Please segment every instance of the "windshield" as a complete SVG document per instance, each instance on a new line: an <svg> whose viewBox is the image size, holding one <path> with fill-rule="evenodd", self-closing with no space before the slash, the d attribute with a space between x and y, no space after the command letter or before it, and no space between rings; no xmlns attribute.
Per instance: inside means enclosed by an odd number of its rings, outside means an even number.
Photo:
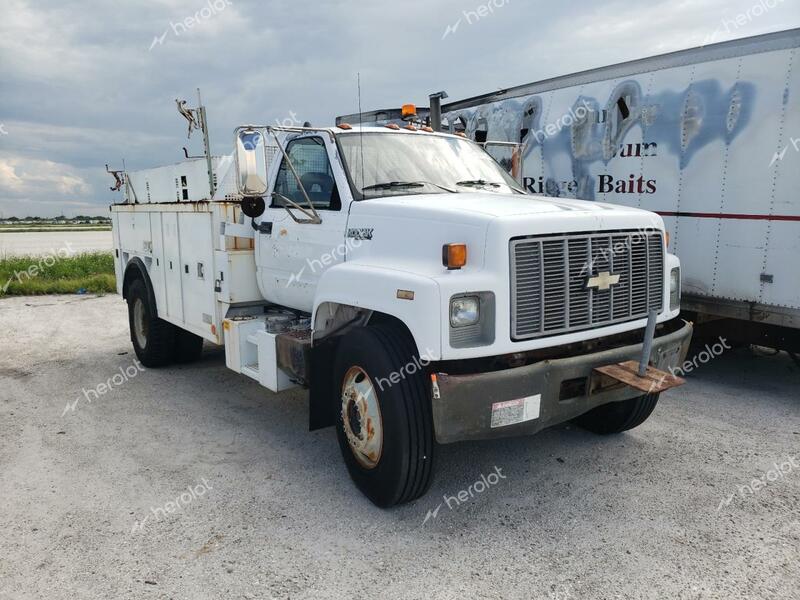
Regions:
<svg viewBox="0 0 800 600"><path fill-rule="evenodd" d="M464 193L472 192L522 193L516 181L488 154L476 144L465 139L422 134L382 133L345 134L337 136L356 199L366 199L390 195Z"/></svg>

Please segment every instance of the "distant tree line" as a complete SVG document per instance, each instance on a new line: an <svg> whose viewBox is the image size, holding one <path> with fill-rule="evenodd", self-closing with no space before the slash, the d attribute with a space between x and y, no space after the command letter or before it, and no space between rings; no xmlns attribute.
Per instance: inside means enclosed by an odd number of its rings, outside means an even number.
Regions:
<svg viewBox="0 0 800 600"><path fill-rule="evenodd" d="M45 222L49 223L58 222L68 223L97 222L111 222L110 217L100 216L90 216L80 215L73 217L67 217L62 215L57 217L34 217L30 216L21 218L17 217L12 217L5 219L0 219L7 222Z"/></svg>

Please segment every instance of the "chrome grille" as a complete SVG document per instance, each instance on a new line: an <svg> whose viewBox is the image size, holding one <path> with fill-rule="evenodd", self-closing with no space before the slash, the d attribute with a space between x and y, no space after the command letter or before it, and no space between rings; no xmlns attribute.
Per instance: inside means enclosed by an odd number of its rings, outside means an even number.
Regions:
<svg viewBox="0 0 800 600"><path fill-rule="evenodd" d="M512 339L521 340L560 334L644 318L652 308L660 312L663 306L664 250L663 238L661 232L622 231L599 234L563 235L517 239L510 242L511 266L511 317ZM619 276L619 281L608 289L588 288L588 280L602 273Z"/></svg>

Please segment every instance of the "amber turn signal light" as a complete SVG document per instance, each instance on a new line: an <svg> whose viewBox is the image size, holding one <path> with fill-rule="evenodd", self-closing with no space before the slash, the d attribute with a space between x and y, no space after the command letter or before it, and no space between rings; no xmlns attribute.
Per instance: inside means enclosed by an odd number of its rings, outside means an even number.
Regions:
<svg viewBox="0 0 800 600"><path fill-rule="evenodd" d="M443 265L450 270L454 270L459 269L465 266L467 262L467 248L465 243L453 243L444 245L442 255Z"/></svg>

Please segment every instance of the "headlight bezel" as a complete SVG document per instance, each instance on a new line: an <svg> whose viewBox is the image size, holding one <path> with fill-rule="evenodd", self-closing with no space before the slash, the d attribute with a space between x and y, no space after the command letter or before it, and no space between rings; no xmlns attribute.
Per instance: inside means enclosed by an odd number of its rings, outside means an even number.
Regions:
<svg viewBox="0 0 800 600"><path fill-rule="evenodd" d="M495 342L496 332L496 300L494 292L486 291L473 291L469 290L450 295L450 302L446 305L448 310L447 322L449 326L449 337L450 347L456 349L462 349L489 346ZM454 326L450 318L453 304L465 298L475 298L479 299L477 321L459 326Z"/></svg>

